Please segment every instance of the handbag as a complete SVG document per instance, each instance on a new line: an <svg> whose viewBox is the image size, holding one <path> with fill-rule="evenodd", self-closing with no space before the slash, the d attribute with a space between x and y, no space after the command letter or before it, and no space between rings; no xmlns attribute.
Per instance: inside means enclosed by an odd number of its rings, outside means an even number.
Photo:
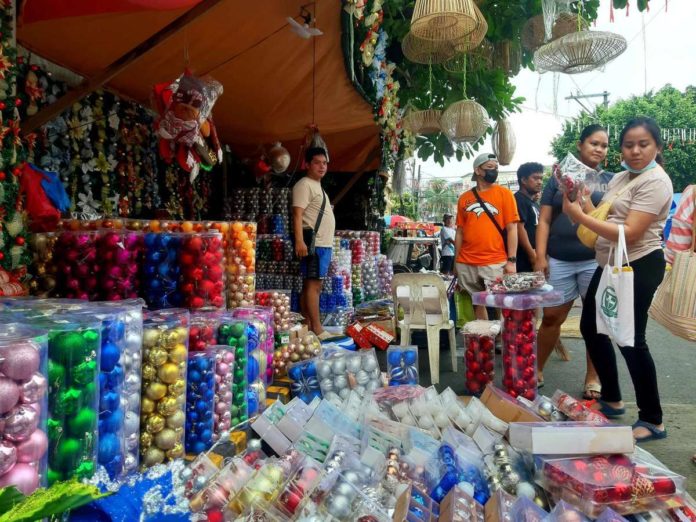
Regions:
<svg viewBox="0 0 696 522"><path fill-rule="evenodd" d="M303 228L303 238L304 242L308 249L308 255L314 255L316 250L316 233L319 229L322 221L326 205L326 194L322 189L323 197L322 202L318 216L314 228Z"/></svg>
<svg viewBox="0 0 696 522"><path fill-rule="evenodd" d="M628 183L628 184L609 200L605 202L601 202L599 206L588 215L600 221L606 221L612 206L618 197L619 197L634 184L638 177L636 177ZM594 249L598 238L598 234L581 224L578 228L576 233L578 238L582 244L591 249Z"/></svg>
<svg viewBox="0 0 696 522"><path fill-rule="evenodd" d="M479 204L500 234L503 240L506 251L507 253L507 231L502 228L497 221L483 200L478 193L477 189L473 187L472 192L476 199Z"/></svg>
<svg viewBox="0 0 696 522"><path fill-rule="evenodd" d="M663 280L656 292L649 310L649 316L677 336L690 341L696 341L696 284L696 251L696 206L692 218L692 241L689 249L675 252L674 261L671 269L666 272Z"/></svg>
<svg viewBox="0 0 696 522"><path fill-rule="evenodd" d="M629 262L625 238L624 225L619 225L619 236L616 246L612 245L609 254L609 261L605 266L595 296L597 333L609 335L620 347L634 347L635 336L634 311L634 274ZM612 252L614 255L613 266L611 262ZM622 265L625 258L626 266Z"/></svg>

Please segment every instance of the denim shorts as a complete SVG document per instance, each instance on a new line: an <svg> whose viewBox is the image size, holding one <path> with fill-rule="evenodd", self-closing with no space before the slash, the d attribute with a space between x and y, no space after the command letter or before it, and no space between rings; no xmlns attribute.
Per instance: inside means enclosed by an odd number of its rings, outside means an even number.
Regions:
<svg viewBox="0 0 696 522"><path fill-rule="evenodd" d="M302 259L300 265L300 272L304 279L323 279L327 276L332 256L332 247L315 247L315 253Z"/></svg>
<svg viewBox="0 0 696 522"><path fill-rule="evenodd" d="M594 259L578 261L565 261L549 257L549 273L548 282L554 289L563 292L563 303L571 302L580 297L584 298L586 294L591 280L598 265Z"/></svg>

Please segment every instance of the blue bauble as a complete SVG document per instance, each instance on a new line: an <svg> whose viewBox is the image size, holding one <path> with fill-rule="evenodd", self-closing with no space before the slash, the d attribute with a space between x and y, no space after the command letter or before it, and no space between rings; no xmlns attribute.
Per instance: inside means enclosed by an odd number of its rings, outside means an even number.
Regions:
<svg viewBox="0 0 696 522"><path fill-rule="evenodd" d="M206 451L209 449L209 444L203 441L198 440L200 441L196 441L191 444L189 452L197 455Z"/></svg>
<svg viewBox="0 0 696 522"><path fill-rule="evenodd" d="M401 366L392 367L392 368L390 372L390 379L401 382L404 380L405 374L404 370Z"/></svg>
<svg viewBox="0 0 696 522"><path fill-rule="evenodd" d="M198 368L201 372L205 373L208 369L210 365L208 359L205 357L199 357L197 358L198 362Z"/></svg>
<svg viewBox="0 0 696 522"><path fill-rule="evenodd" d="M100 395L104 394L109 388L107 375L103 373L100 372L98 376L99 382Z"/></svg>
<svg viewBox="0 0 696 522"><path fill-rule="evenodd" d="M117 343L124 338L125 332L125 322L120 320L114 320L108 323L105 334L107 338L112 341Z"/></svg>
<svg viewBox="0 0 696 522"><path fill-rule="evenodd" d="M404 353L400 350L393 350L389 352L388 357L388 365L393 367L395 366L399 366L401 363L402 353Z"/></svg>
<svg viewBox="0 0 696 522"><path fill-rule="evenodd" d="M258 395L255 390L251 389L247 389L248 414L250 417L255 414L256 414L259 408L259 400Z"/></svg>
<svg viewBox="0 0 696 522"><path fill-rule="evenodd" d="M193 424L199 420L199 413L195 410L193 405L196 403L189 403L189 407L187 411L187 423Z"/></svg>
<svg viewBox="0 0 696 522"><path fill-rule="evenodd" d="M309 362L301 366L303 366L303 372L304 376L308 378L311 377L315 377L316 375L316 366L313 362Z"/></svg>
<svg viewBox="0 0 696 522"><path fill-rule="evenodd" d="M106 374L107 380L107 385L109 390L119 392L124 379L124 373L123 368L118 364L110 373Z"/></svg>
<svg viewBox="0 0 696 522"><path fill-rule="evenodd" d="M290 379L294 381L298 381L301 379L302 373L302 367L299 365L295 365L297 366L293 366L288 369L288 375Z"/></svg>
<svg viewBox="0 0 696 522"><path fill-rule="evenodd" d="M161 287L161 281L158 279L154 278L148 280L148 287L151 292L158 292ZM154 271L154 266L153 269Z"/></svg>
<svg viewBox="0 0 696 522"><path fill-rule="evenodd" d="M404 382L408 384L418 384L419 380L419 374L418 369L414 366L407 366L405 370Z"/></svg>
<svg viewBox="0 0 696 522"><path fill-rule="evenodd" d="M192 385L196 385L200 382L202 377L200 372L196 369L190 368L188 372L188 380L191 386Z"/></svg>
<svg viewBox="0 0 696 522"><path fill-rule="evenodd" d="M204 415L206 411L210 409L209 405L206 401L202 400L198 400L195 404L195 407L199 414Z"/></svg>
<svg viewBox="0 0 696 522"><path fill-rule="evenodd" d="M155 244L158 234L152 233L146 233L144 237L144 244L147 248L151 247Z"/></svg>
<svg viewBox="0 0 696 522"><path fill-rule="evenodd" d="M99 463L107 463L112 461L120 452L120 442L118 437L113 433L106 433L99 436L98 449L98 459Z"/></svg>
<svg viewBox="0 0 696 522"><path fill-rule="evenodd" d="M212 442L212 437L213 433L211 429L205 429L201 432L200 437L203 442L208 443L208 444Z"/></svg>
<svg viewBox="0 0 696 522"><path fill-rule="evenodd" d="M102 346L101 351L101 371L107 373L112 371L115 367L119 360L120 356L120 351L117 345L110 341L106 341Z"/></svg>
<svg viewBox="0 0 696 522"><path fill-rule="evenodd" d="M254 357L249 357L247 363L247 377L249 382L253 382L257 380L259 376L259 370L260 372L258 360Z"/></svg>
<svg viewBox="0 0 696 522"><path fill-rule="evenodd" d="M211 401L214 399L215 393L214 394L214 389L210 389L206 390L203 396L203 398L207 401Z"/></svg>
<svg viewBox="0 0 696 522"><path fill-rule="evenodd" d="M404 364L407 365L413 365L416 363L417 359L417 355L418 355L416 350L408 350L403 352L403 356Z"/></svg>
<svg viewBox="0 0 696 522"><path fill-rule="evenodd" d="M170 268L170 264L167 262L163 262L159 264L157 269L158 271L159 276L163 278L167 278L169 274Z"/></svg>
<svg viewBox="0 0 696 522"><path fill-rule="evenodd" d="M120 403L120 398L118 393L112 391L108 391L101 396L100 403L100 408L104 411L109 411L113 412L119 409Z"/></svg>
<svg viewBox="0 0 696 522"><path fill-rule="evenodd" d="M123 427L123 423L124 417L123 412L120 408L112 412L100 413L99 432L100 437L103 432L118 433Z"/></svg>
<svg viewBox="0 0 696 522"><path fill-rule="evenodd" d="M397 386L401 385L401 382L396 380L390 380L389 382L389 386Z"/></svg>

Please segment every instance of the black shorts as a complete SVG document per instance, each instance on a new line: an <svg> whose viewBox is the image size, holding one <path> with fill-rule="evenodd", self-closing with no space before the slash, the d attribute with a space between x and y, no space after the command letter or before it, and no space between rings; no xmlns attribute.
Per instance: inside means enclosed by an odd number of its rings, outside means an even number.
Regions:
<svg viewBox="0 0 696 522"><path fill-rule="evenodd" d="M454 263L454 256L443 256L441 259L441 272L446 273L450 273L453 271Z"/></svg>

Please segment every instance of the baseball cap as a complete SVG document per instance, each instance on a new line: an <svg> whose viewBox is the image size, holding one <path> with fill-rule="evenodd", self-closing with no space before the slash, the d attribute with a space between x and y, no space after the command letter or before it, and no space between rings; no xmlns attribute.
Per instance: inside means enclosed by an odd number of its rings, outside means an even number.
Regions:
<svg viewBox="0 0 696 522"><path fill-rule="evenodd" d="M477 156L474 160L473 165L474 170L479 167L485 163L492 160L498 162L497 156L492 153L482 153ZM474 182L476 179L476 175L474 171L471 178Z"/></svg>

